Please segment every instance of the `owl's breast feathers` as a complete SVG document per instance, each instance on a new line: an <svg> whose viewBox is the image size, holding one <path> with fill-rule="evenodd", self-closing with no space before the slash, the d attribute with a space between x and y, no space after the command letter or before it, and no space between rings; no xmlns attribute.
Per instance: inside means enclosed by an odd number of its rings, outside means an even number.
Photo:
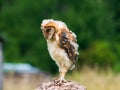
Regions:
<svg viewBox="0 0 120 90"><path fill-rule="evenodd" d="M78 45L76 39L76 37L73 32L64 30L62 30L59 35L59 44L60 48L64 49L67 54L69 59L75 64L77 59L78 59Z"/></svg>

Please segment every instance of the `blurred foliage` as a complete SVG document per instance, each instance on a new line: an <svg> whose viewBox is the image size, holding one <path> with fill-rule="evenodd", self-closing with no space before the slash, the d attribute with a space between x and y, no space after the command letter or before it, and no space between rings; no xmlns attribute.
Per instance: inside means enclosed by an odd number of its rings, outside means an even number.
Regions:
<svg viewBox="0 0 120 90"><path fill-rule="evenodd" d="M105 67L109 66L113 68L113 70L118 71L120 71L120 1L118 0L79 0L81 1L75 0L23 0L2 0L4 1L0 1L0 34L4 35L7 39L7 43L5 45L5 61L8 62L27 62L40 68L46 70L50 72L56 72L57 68L53 61L51 61L51 59L48 53L46 43L40 29L40 25L43 19L50 18L51 18L64 21L68 26L71 30L77 34L78 43L80 47L79 48L80 55L79 58L78 65L82 65L87 64L91 66L98 65L101 67Z"/></svg>
<svg viewBox="0 0 120 90"><path fill-rule="evenodd" d="M110 44L108 42L104 41L100 42L102 41L97 42L99 41L92 43L93 44L89 46L91 47L85 51L87 53L82 53L81 58L86 61L83 62L89 65L95 65L96 64L102 67L112 66L116 63L114 62L117 62L117 56L110 46Z"/></svg>

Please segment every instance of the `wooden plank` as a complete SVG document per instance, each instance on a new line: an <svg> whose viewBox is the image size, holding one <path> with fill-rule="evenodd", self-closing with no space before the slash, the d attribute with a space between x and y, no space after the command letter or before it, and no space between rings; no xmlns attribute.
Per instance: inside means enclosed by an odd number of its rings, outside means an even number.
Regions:
<svg viewBox="0 0 120 90"><path fill-rule="evenodd" d="M2 46L2 42L0 42L0 90L3 90L3 59Z"/></svg>

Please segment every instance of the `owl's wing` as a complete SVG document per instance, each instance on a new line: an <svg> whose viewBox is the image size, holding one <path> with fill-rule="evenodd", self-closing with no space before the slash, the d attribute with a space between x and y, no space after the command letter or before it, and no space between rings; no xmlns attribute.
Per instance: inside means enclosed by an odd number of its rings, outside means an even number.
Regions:
<svg viewBox="0 0 120 90"><path fill-rule="evenodd" d="M74 36L72 32L68 32L67 30L67 33L64 29L60 34L59 36L59 40L60 48L64 49L67 54L69 59L74 63L76 63L76 61L78 57L78 50L77 52L78 47L77 42L75 41L77 41L75 36Z"/></svg>

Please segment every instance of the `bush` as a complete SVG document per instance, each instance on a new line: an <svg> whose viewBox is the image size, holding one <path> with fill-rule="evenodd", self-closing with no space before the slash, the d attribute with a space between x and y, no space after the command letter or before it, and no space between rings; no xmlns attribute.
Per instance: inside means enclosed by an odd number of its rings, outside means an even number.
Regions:
<svg viewBox="0 0 120 90"><path fill-rule="evenodd" d="M80 56L80 57L84 63L89 64L87 65L93 66L97 65L101 67L103 67L114 66L117 61L117 57L115 53L112 49L109 42L103 41L95 41L97 42L93 42L88 49L82 52Z"/></svg>

